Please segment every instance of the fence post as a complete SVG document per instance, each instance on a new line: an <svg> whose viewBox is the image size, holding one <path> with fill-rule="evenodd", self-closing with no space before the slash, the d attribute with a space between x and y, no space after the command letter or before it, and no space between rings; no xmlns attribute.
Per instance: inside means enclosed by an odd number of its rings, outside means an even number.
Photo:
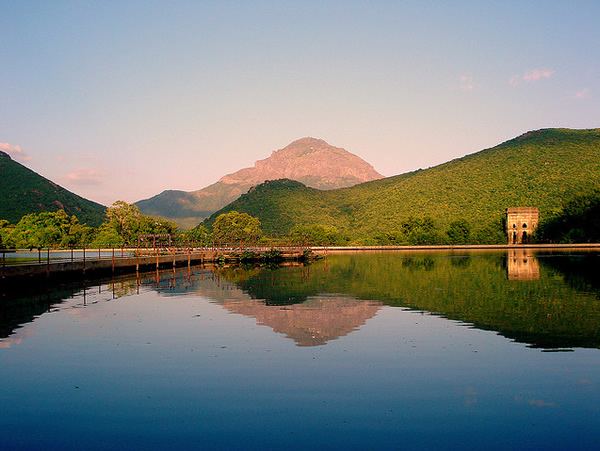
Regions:
<svg viewBox="0 0 600 451"><path fill-rule="evenodd" d="M115 267L115 254L114 245L112 248L112 272L114 275Z"/></svg>

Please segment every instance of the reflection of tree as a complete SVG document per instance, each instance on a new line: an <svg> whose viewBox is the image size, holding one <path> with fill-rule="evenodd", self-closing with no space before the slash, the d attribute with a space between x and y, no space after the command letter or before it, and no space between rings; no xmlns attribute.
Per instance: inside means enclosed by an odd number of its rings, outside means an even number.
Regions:
<svg viewBox="0 0 600 451"><path fill-rule="evenodd" d="M34 283L29 283L28 285L20 288L18 294L9 292L3 294L2 302L0 302L0 338L8 337L17 328L22 324L30 322L36 317L50 310L52 306L70 297L74 294L74 288L67 286L60 286L53 290L42 290L40 286Z"/></svg>
<svg viewBox="0 0 600 451"><path fill-rule="evenodd" d="M506 279L506 256L502 254L473 254L467 267L456 264L457 257L440 254L417 254L408 258L398 254L376 254L330 256L327 260L328 270L324 271L324 261L313 264L308 275L299 268L282 268L275 270L262 270L238 281L235 273L223 275L253 297L264 300L268 304L294 304L321 293L342 293L355 298L376 300L392 306L403 306L423 310L472 324L481 329L495 330L507 337L541 347L600 346L600 304L596 298L600 290L596 288L594 294L573 290L580 287L589 292L589 285L572 274L580 274L580 269L573 266L568 258L556 258L562 266L546 267L552 270L544 272L540 267L540 279L517 282ZM584 275L598 270L598 256L590 257ZM565 284L557 274L562 273L571 284Z"/></svg>
<svg viewBox="0 0 600 451"><path fill-rule="evenodd" d="M120 280L112 282L109 287L113 294L115 298L118 298L130 295L135 294L137 290L137 284L135 279L127 279L123 280Z"/></svg>
<svg viewBox="0 0 600 451"><path fill-rule="evenodd" d="M555 257L549 256L540 260L541 264L550 270L561 273L567 283L576 290L593 293L600 299L600 289L599 264L600 256L594 254L582 253L584 254Z"/></svg>
<svg viewBox="0 0 600 451"><path fill-rule="evenodd" d="M324 313L304 312L315 308L311 303L329 293L340 299L365 299L382 302L387 305L413 308L472 324L477 328L497 331L504 336L539 347L600 347L600 283L597 278L600 257L596 254L561 256L538 254L540 279L513 281L506 278L509 257L505 254L474 254L470 257L442 254L406 254L381 253L375 254L330 255L327 259L308 266L246 268L234 267L215 270L194 268L190 272L186 268L141 274L138 280L135 275L117 277L114 281L114 296L119 297L137 293L140 285L169 296L190 292L199 293L219 303L232 300L245 302L244 307L253 310L245 313L304 344L301 330L308 330L309 318L321 315L322 323L331 325L333 332L322 326L316 340L326 341L358 326L374 313L372 302L360 306L350 303L339 306L332 304L318 306L329 310ZM43 283L19 287L17 293L7 293L0 304L0 338L8 336L21 324L28 322L83 289L98 285L98 281L85 284L59 284L52 288ZM100 297L113 295L111 280L105 280ZM343 315L334 319L335 311L346 307L347 324L343 325Z"/></svg>

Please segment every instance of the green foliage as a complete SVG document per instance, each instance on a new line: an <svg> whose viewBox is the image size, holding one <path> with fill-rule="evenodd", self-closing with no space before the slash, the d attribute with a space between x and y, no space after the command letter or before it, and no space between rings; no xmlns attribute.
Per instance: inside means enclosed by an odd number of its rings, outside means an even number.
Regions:
<svg viewBox="0 0 600 451"><path fill-rule="evenodd" d="M526 206L539 207L542 219L555 216L563 204L579 195L589 194L600 187L600 129L588 130L548 129L529 133L489 149L427 169L362 184L349 188L327 191L320 191L289 180L272 181L258 186L209 218L207 224L213 223L218 215L234 209L258 217L265 232L272 236L288 236L297 225L326 224L335 228L354 243L392 243L429 244L449 242L452 238L447 233L454 222L463 221L470 226L469 240L474 243L499 244L507 243L500 219L507 207ZM423 225L407 233L404 224L413 218L430 219L434 222L433 228Z"/></svg>
<svg viewBox="0 0 600 451"><path fill-rule="evenodd" d="M104 248L113 247L119 247L125 244L123 239L112 225L108 223L103 223L98 230L98 232L95 238L91 244L91 247L99 247L97 248L106 247Z"/></svg>
<svg viewBox="0 0 600 451"><path fill-rule="evenodd" d="M401 229L409 244L411 245L444 244L444 239L440 234L434 223L433 219L429 217L419 218L410 217L401 224Z"/></svg>
<svg viewBox="0 0 600 451"><path fill-rule="evenodd" d="M252 262L257 261L259 257L259 254L255 252L251 251L245 251L241 253L240 257L240 261L241 263Z"/></svg>
<svg viewBox="0 0 600 451"><path fill-rule="evenodd" d="M452 222L451 222L446 232L450 244L469 244L471 236L471 228L469 224L464 220L457 220Z"/></svg>
<svg viewBox="0 0 600 451"><path fill-rule="evenodd" d="M265 262L274 263L283 261L283 257L281 251L275 249L271 249L271 250L265 252L261 254L261 259Z"/></svg>
<svg viewBox="0 0 600 451"><path fill-rule="evenodd" d="M260 226L260 222L257 218L244 213L240 213L236 211L230 211L230 212L219 215L214 222L212 228L213 238L220 244L245 244L257 242L262 234Z"/></svg>
<svg viewBox="0 0 600 451"><path fill-rule="evenodd" d="M116 201L106 210L106 217L107 227L111 227L116 234L120 236L125 243L132 243L137 232L142 221L142 214L136 206L129 204L123 201Z"/></svg>
<svg viewBox="0 0 600 451"><path fill-rule="evenodd" d="M537 231L536 236L539 241L552 242L567 243L600 242L600 189L589 194L578 196L568 202L557 216L550 218L542 223Z"/></svg>
<svg viewBox="0 0 600 451"><path fill-rule="evenodd" d="M106 217L106 221L99 230L100 235L97 239L98 243L115 244L134 244L140 235L147 234L173 234L177 231L177 227L175 223L166 219L162 218L143 215L137 206L121 201L117 201L107 209Z"/></svg>
<svg viewBox="0 0 600 451"><path fill-rule="evenodd" d="M290 237L293 244L300 245L313 245L317 246L340 245L345 242L344 237L340 233L336 227L322 224L312 224L310 225L297 225L293 227L290 233Z"/></svg>
<svg viewBox="0 0 600 451"><path fill-rule="evenodd" d="M192 229L184 232L180 235L180 239L184 242L190 242L199 245L203 246L207 246L211 245L212 241L212 236L210 232L204 224L200 224Z"/></svg>
<svg viewBox="0 0 600 451"><path fill-rule="evenodd" d="M107 220L97 229L80 223L76 216L68 216L65 211L33 213L26 215L14 226L5 220L0 220L0 243L7 247L27 248L88 246L99 247L108 247L135 244L139 235L144 234L174 234L178 229L173 222L164 219L142 215L136 207L119 200L107 210Z"/></svg>
<svg viewBox="0 0 600 451"><path fill-rule="evenodd" d="M83 198L61 187L31 170L9 158L6 154L0 154L0 196L2 200L0 204L0 217L14 223L18 222L25 214L38 213L44 211L53 212L64 210L69 216L73 215L77 216L80 222L94 226L98 226L102 221L105 209L102 205Z"/></svg>
<svg viewBox="0 0 600 451"><path fill-rule="evenodd" d="M9 238L14 228L9 222L10 221L0 219L0 249L14 247Z"/></svg>
<svg viewBox="0 0 600 451"><path fill-rule="evenodd" d="M89 238L92 232L91 228L85 225L80 224L77 217L67 215L63 209L56 212L50 212L34 213L26 215L10 230L10 234L3 240L11 246L19 248L66 247L77 245ZM3 231L8 229L5 221Z"/></svg>

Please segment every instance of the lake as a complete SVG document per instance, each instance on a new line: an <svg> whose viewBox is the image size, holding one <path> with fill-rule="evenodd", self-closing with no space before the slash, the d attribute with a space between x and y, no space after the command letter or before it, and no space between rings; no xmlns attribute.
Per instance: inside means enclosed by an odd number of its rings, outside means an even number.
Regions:
<svg viewBox="0 0 600 451"><path fill-rule="evenodd" d="M508 252L364 253L333 255L311 264L270 267L196 267L46 287L29 284L0 294L0 449L145 449L178 448L231 449L598 449L600 427L600 253L556 253L521 250Z"/></svg>

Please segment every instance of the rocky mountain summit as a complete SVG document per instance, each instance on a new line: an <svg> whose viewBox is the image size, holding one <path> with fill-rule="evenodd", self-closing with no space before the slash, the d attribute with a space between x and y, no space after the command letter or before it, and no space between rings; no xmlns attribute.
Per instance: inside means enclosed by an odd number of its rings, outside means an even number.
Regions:
<svg viewBox="0 0 600 451"><path fill-rule="evenodd" d="M265 181L285 178L298 181L310 187L325 190L349 187L360 183L383 178L368 162L344 149L332 146L323 140L309 137L296 140L287 146L272 153L270 157L256 162L254 166L223 176L218 182L199 190L190 192L169 190L151 198L136 203L143 213L171 218L187 225L196 223L233 201L253 187Z"/></svg>

